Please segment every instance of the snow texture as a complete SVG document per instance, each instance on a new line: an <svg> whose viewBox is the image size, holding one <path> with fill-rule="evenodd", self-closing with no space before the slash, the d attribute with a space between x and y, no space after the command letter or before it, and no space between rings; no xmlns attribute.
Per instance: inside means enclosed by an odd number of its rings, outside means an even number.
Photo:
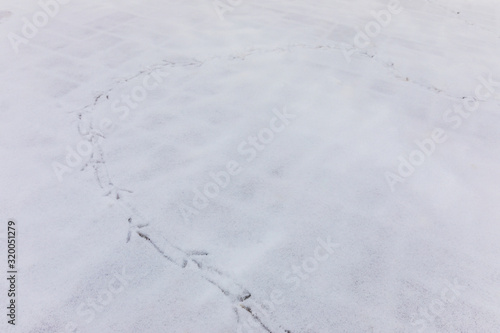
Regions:
<svg viewBox="0 0 500 333"><path fill-rule="evenodd" d="M0 5L0 151L1 155L0 194L1 219L16 219L19 273L16 326L8 325L3 311L0 332L149 332L188 333L485 332L500 332L500 190L500 3L492 0L357 0L209 0L2 1ZM2 249L6 249L5 223L0 232ZM2 309L8 283L2 278Z"/></svg>

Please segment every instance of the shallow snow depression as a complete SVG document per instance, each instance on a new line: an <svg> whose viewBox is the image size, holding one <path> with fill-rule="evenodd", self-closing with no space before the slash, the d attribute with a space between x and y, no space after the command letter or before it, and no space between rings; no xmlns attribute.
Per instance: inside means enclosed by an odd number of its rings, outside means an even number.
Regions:
<svg viewBox="0 0 500 333"><path fill-rule="evenodd" d="M499 203L500 137L498 129L500 101L500 4L486 0L354 1L256 0L84 1L39 0L27 3L5 0L0 6L1 79L0 122L2 237L4 264L1 332L236 332L311 333L360 332L497 332L500 326ZM15 273L9 273L8 261L9 227L15 228Z"/></svg>

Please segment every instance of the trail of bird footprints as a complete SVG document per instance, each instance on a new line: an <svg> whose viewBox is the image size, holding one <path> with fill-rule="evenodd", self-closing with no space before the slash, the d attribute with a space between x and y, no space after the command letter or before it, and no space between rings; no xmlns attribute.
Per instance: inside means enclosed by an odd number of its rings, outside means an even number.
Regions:
<svg viewBox="0 0 500 333"><path fill-rule="evenodd" d="M82 167L82 171L88 169L92 169L96 180L105 195L113 200L129 214L128 222L129 226L127 242L135 235L151 244L156 251L169 261L183 269L188 269L196 273L202 278L219 289L231 303L235 312L238 325L238 332L249 332L249 326L252 331L256 328L269 333L278 332L291 332L274 323L266 322L256 314L256 309L263 308L261 304L250 299L252 295L248 290L237 283L229 275L225 274L215 267L204 263L202 258L209 255L203 251L186 251L173 244L163 237L160 232L151 227L148 219L143 217L137 209L126 201L124 194L133 192L126 189L118 188L114 183L108 171L102 145L105 136L97 130L92 121L93 112L100 100L115 88L110 88L109 90L98 95L92 104L86 106L83 110L78 112L78 128L80 135L92 145L93 151L88 162ZM138 76L150 73L159 67L155 66L120 82L126 82ZM200 63L194 62L186 66L198 66ZM165 66L176 66L170 62L165 62ZM247 319L243 320L245 315Z"/></svg>
<svg viewBox="0 0 500 333"><path fill-rule="evenodd" d="M117 81L113 86L95 97L93 102L77 112L77 121L79 134L93 146L93 152L88 162L80 170L92 169L98 186L103 190L104 195L115 201L128 215L128 224L129 228L126 241L130 241L134 235L147 242L163 257L180 268L190 270L198 274L202 278L219 289L231 303L238 323L238 332L247 332L256 329L270 333L289 333L293 332L275 323L266 315L265 318L260 315L258 309L264 309L260 303L252 299L251 293L232 278L215 267L204 263L202 259L209 255L203 251L187 251L169 241L150 225L149 219L144 217L134 206L127 202L125 195L134 193L129 190L117 187L109 174L102 145L105 136L97 129L93 122L94 111L98 104L108 98L108 94L122 84L139 77L150 74L154 71L177 67L200 67L207 62L216 60L243 61L248 57L260 54L291 52L297 49L305 49L325 51L341 50L340 45L315 45L296 44L283 47L278 47L266 49L251 49L236 55L222 56L214 56L203 61L195 59L178 62L164 60L163 62L150 66L134 75ZM377 58L374 54L365 50L357 50L357 54L371 59L388 69L390 74L396 79L405 81L441 95L443 91L431 85L412 80L395 69L394 64ZM456 97L446 94L445 95L453 99L458 99Z"/></svg>
<svg viewBox="0 0 500 333"><path fill-rule="evenodd" d="M426 0L426 2L432 5L453 16L457 19L466 24L474 27L487 33L495 35L498 38L500 38L498 31L491 30L485 27L484 26L471 21L464 18L460 11L452 9L449 8L440 4L434 0Z"/></svg>

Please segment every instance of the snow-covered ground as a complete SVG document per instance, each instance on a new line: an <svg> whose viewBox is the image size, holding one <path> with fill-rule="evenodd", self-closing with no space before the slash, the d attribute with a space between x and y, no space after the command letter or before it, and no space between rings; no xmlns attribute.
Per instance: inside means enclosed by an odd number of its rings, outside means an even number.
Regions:
<svg viewBox="0 0 500 333"><path fill-rule="evenodd" d="M15 326L7 324L7 280L2 278L2 332L169 332L182 333L269 332L318 333L351 332L500 332L500 130L500 4L494 0L356 0L170 0L2 1L0 5L0 142L1 162L0 187L2 271L7 272L7 221L14 218L17 228L17 308Z"/></svg>

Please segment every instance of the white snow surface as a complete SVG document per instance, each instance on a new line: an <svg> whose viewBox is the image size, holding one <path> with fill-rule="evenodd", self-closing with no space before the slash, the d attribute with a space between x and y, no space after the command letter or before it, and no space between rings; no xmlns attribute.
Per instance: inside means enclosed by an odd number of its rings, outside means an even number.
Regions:
<svg viewBox="0 0 500 333"><path fill-rule="evenodd" d="M311 333L360 332L500 332L500 144L500 3L492 0L400 0L402 10L377 30L372 11L388 10L389 0L243 0L224 3L222 16L211 0L85 0L60 4L56 14L30 38L23 37L22 27L41 11L38 1L3 0L0 4L0 141L1 163L0 186L2 272L6 270L6 221L14 218L17 228L18 273L16 326L6 324L7 282L2 278L1 332L168 332L177 333L274 332ZM228 163L236 172L224 186L209 185L212 173L227 172ZM407 177L398 174L400 157L420 162ZM368 46L356 47L354 36L372 24ZM193 203L195 190L204 191L205 186L217 193ZM455 106L475 102L475 110L452 113ZM429 156L419 153L416 141L428 143ZM68 148L85 153L67 160ZM135 99L127 108L124 98L133 94ZM290 114L288 121L276 118L276 114ZM25 40L12 44L12 33ZM249 140L255 135L259 141L253 149ZM433 136L447 139L430 145ZM489 98L477 99L476 90Z"/></svg>

